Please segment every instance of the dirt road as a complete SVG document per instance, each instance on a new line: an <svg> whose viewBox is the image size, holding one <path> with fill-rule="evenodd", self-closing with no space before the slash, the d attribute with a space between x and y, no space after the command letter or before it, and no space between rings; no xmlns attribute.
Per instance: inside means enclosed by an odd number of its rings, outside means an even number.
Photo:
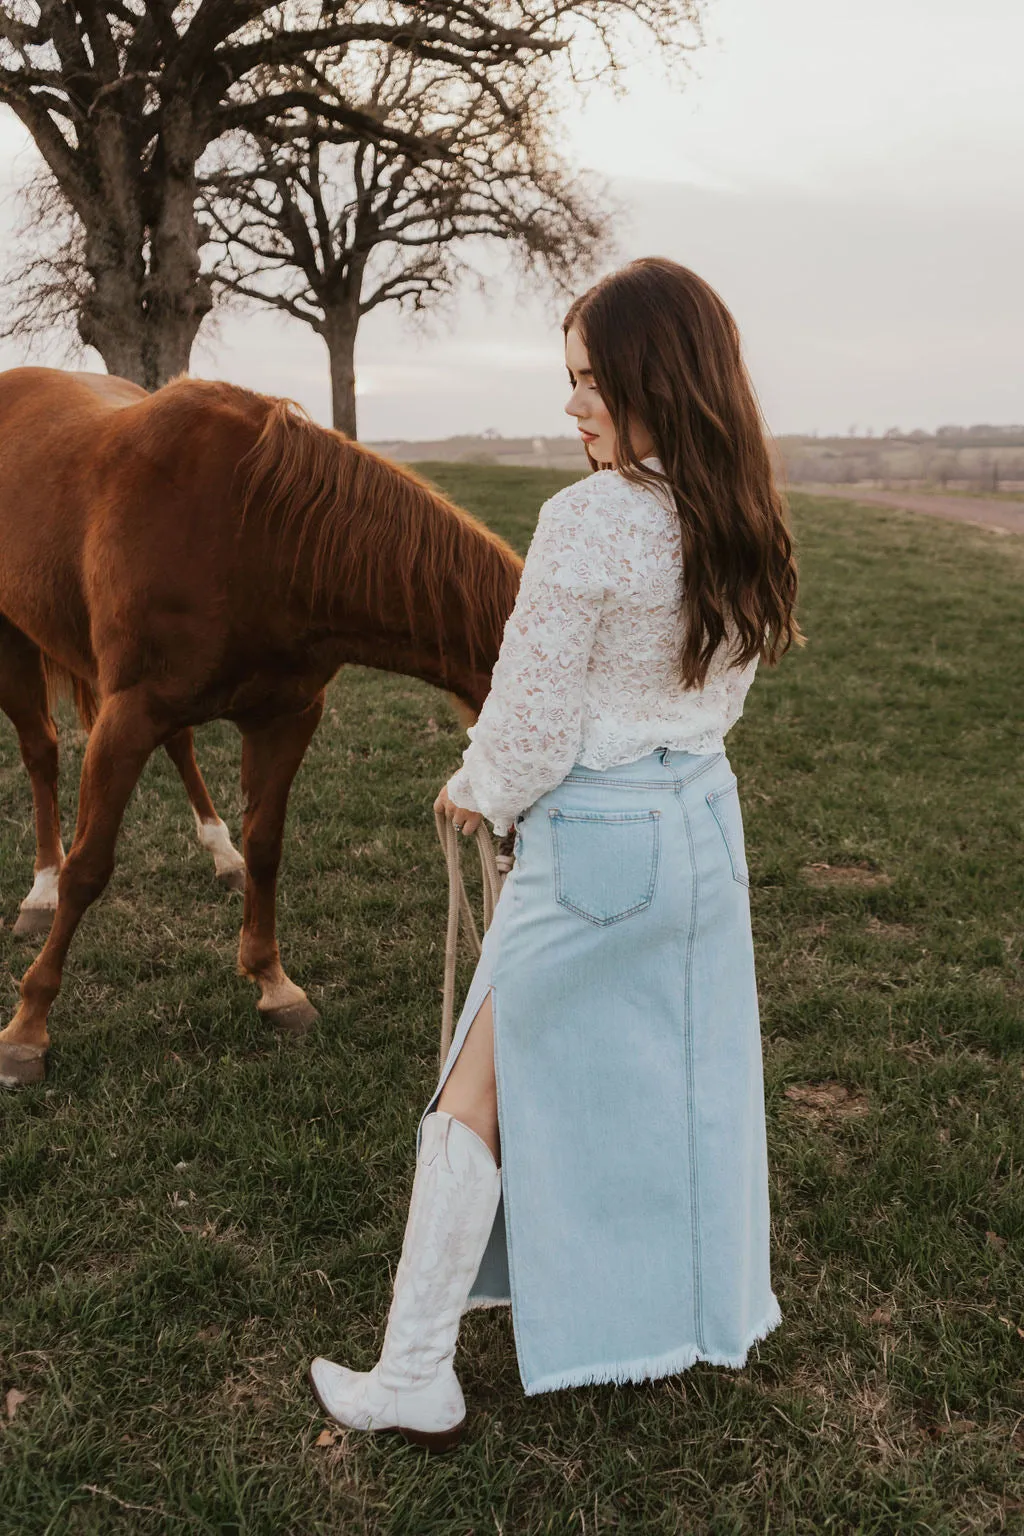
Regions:
<svg viewBox="0 0 1024 1536"><path fill-rule="evenodd" d="M912 491L863 490L858 488L829 485L793 485L792 490L818 496L826 495L856 502L892 507L1019 534L1024 534L1024 502L1001 501L994 499L936 495Z"/></svg>

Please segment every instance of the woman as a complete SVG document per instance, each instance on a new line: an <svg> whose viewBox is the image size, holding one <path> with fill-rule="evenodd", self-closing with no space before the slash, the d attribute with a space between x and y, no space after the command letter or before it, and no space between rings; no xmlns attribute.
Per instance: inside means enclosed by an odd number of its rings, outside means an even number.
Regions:
<svg viewBox="0 0 1024 1536"><path fill-rule="evenodd" d="M741 713L759 658L773 664L802 635L794 617L797 569L735 323L720 298L694 273L664 258L633 261L575 301L563 324L572 394L568 403L596 472L543 504L486 700L459 768L435 801L468 837L486 815L499 836L515 825L515 851L435 1094L420 1119L412 1201L380 1360L363 1374L317 1358L310 1379L323 1410L349 1428L392 1429L434 1448L450 1444L463 1432L466 1405L452 1364L461 1313L469 1306L510 1303L521 1377L527 1395L586 1383L638 1381L684 1370L699 1359L736 1368L781 1318L769 1272L769 1211L761 1047L741 810L722 738Z"/></svg>

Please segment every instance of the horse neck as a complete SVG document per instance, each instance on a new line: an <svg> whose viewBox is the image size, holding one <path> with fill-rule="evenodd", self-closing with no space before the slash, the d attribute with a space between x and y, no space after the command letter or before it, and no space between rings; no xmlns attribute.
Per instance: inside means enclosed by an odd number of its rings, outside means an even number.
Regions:
<svg viewBox="0 0 1024 1536"><path fill-rule="evenodd" d="M314 583L314 598L326 623L358 651L364 664L412 676L451 692L475 714L487 696L506 621L514 605L522 563L513 551L485 527L423 485L413 481L409 507L395 509L398 521L382 528L377 507L361 508L360 522L373 527L374 537L358 547L339 539L336 554ZM358 615L357 633L353 635L353 614Z"/></svg>
<svg viewBox="0 0 1024 1536"><path fill-rule="evenodd" d="M522 562L508 544L413 473L290 413L277 411L262 431L249 481L246 506L261 499L277 553L267 548L268 568L287 584L289 612L302 612L310 632L335 641L341 659L411 675L449 690L475 711L487 694L505 623L514 603Z"/></svg>

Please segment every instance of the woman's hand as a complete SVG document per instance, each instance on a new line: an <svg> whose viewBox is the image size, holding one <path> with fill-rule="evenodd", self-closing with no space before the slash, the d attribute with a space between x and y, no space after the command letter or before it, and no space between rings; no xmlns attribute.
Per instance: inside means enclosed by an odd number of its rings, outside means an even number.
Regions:
<svg viewBox="0 0 1024 1536"><path fill-rule="evenodd" d="M468 837L474 835L483 818L481 814L458 806L449 798L446 785L441 790L434 803L433 810L444 812L458 830Z"/></svg>

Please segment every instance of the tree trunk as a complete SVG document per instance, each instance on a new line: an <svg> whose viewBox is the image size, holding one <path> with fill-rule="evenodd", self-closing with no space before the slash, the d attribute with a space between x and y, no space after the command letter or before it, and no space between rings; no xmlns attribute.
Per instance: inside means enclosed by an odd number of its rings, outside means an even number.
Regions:
<svg viewBox="0 0 1024 1536"><path fill-rule="evenodd" d="M358 303L346 299L326 309L322 331L329 355L332 398L332 414L333 426L350 438L357 438L354 352L358 325L360 317Z"/></svg>
<svg viewBox="0 0 1024 1536"><path fill-rule="evenodd" d="M79 212L86 229L85 264L92 285L77 317L81 339L99 352L110 373L125 377L151 391L188 369L194 339L212 304L209 280L200 274L201 233L195 214L196 180L194 167L201 138L189 108L172 105L165 117L158 158L145 170L126 151L120 124L114 122L104 140L102 125L96 136L97 159L103 173L94 206Z"/></svg>
<svg viewBox="0 0 1024 1536"><path fill-rule="evenodd" d="M211 285L200 271L201 230L196 215L197 178L195 168L205 136L198 128L190 102L177 100L165 105L161 137L154 215L150 231L151 245L145 319L147 388L157 388L179 373L187 372L193 343L205 316L212 307Z"/></svg>
<svg viewBox="0 0 1024 1536"><path fill-rule="evenodd" d="M78 305L77 326L82 342L99 352L109 372L144 386L144 361L134 315L142 306L146 274L144 251L145 221L142 209L142 188L137 159L124 124L111 115L101 115L83 144L83 152L96 171L89 198L75 207L84 229L83 261L89 281Z"/></svg>
<svg viewBox="0 0 1024 1536"><path fill-rule="evenodd" d="M145 363L135 315L141 307L145 273L141 257L141 238L137 251L130 253L111 231L87 227L85 265L92 285L78 308L77 325L82 342L98 351L110 374L126 378L145 387Z"/></svg>
<svg viewBox="0 0 1024 1536"><path fill-rule="evenodd" d="M128 379L153 392L177 375L188 372L193 342L211 301L198 282L186 278L176 293L171 290L173 277L167 266L178 267L176 262L167 264L157 284L147 277L135 292L123 279L123 270L89 268L94 287L79 318L79 332L84 343L97 349L109 372Z"/></svg>

